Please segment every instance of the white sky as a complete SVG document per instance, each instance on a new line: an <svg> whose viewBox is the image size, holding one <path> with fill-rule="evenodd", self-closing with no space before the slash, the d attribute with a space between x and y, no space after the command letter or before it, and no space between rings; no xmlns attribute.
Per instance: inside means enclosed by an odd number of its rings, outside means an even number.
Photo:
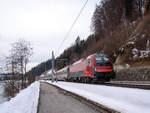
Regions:
<svg viewBox="0 0 150 113"><path fill-rule="evenodd" d="M74 42L78 35L82 38L80 39L86 39L89 34L91 33L90 29L91 21L92 16L95 9L96 3L97 0L89 0L84 10L81 15L70 34L58 53L58 48L62 42L62 41L79 12L83 6L86 0L0 0L0 57L8 55L9 51L11 47L11 43L18 41L19 38L23 38L28 41L32 44L34 49L34 53L30 61L29 67L33 67L32 66L47 60L51 57L51 53L53 49L55 54L57 52L56 56L63 52L63 50L70 46Z"/></svg>

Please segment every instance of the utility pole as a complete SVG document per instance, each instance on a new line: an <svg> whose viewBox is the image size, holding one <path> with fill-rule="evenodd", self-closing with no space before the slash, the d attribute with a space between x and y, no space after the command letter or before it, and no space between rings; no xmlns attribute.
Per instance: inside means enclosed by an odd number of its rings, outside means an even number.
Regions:
<svg viewBox="0 0 150 113"><path fill-rule="evenodd" d="M52 71L54 71L54 60L55 62L54 52L52 50Z"/></svg>
<svg viewBox="0 0 150 113"><path fill-rule="evenodd" d="M63 61L61 60L66 61L67 61L67 65L68 63L68 59L55 59L54 52L52 50L52 77L51 75L52 79L52 81L53 83L55 79L57 82L57 76L56 78L57 74L55 74L55 66L54 68L55 61L60 61L58 60Z"/></svg>
<svg viewBox="0 0 150 113"><path fill-rule="evenodd" d="M52 82L54 82L54 76L55 78L54 72L55 74L54 69L54 64L55 58L53 50L52 53Z"/></svg>
<svg viewBox="0 0 150 113"><path fill-rule="evenodd" d="M147 40L146 49L148 51L150 51L150 44L149 40Z"/></svg>

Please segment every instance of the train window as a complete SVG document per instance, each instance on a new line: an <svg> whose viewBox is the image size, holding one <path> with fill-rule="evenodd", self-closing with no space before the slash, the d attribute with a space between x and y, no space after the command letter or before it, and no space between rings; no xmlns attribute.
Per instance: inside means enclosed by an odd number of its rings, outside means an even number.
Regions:
<svg viewBox="0 0 150 113"><path fill-rule="evenodd" d="M109 58L107 57L96 57L96 59L95 57L96 61L101 62L105 61L109 61Z"/></svg>
<svg viewBox="0 0 150 113"><path fill-rule="evenodd" d="M92 63L90 59L88 59L88 64L91 65Z"/></svg>
<svg viewBox="0 0 150 113"><path fill-rule="evenodd" d="M78 76L85 75L84 71L81 71L77 72L77 74Z"/></svg>
<svg viewBox="0 0 150 113"><path fill-rule="evenodd" d="M106 61L109 61L109 58L108 57L104 57L102 58Z"/></svg>
<svg viewBox="0 0 150 113"><path fill-rule="evenodd" d="M111 62L110 62L108 57L102 56L101 57L97 57L95 58L96 60L96 65L99 66L105 66L112 65Z"/></svg>
<svg viewBox="0 0 150 113"><path fill-rule="evenodd" d="M84 71L80 71L79 74L80 75L85 75L85 72Z"/></svg>
<svg viewBox="0 0 150 113"><path fill-rule="evenodd" d="M70 74L71 77L75 77L76 76L76 72L74 72Z"/></svg>
<svg viewBox="0 0 150 113"><path fill-rule="evenodd" d="M80 71L78 72L74 72L69 75L71 77L79 77L86 74L85 73L84 71Z"/></svg>

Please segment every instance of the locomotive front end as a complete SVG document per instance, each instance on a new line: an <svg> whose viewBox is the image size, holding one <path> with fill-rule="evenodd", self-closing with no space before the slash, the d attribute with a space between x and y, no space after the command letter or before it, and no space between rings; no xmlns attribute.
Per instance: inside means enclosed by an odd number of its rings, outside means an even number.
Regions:
<svg viewBox="0 0 150 113"><path fill-rule="evenodd" d="M110 79L114 79L115 77L115 73L113 69L113 65L111 61L108 56L107 56L103 54L96 54L94 55L95 61L94 74L94 78L96 78L96 80L101 81L110 81Z"/></svg>

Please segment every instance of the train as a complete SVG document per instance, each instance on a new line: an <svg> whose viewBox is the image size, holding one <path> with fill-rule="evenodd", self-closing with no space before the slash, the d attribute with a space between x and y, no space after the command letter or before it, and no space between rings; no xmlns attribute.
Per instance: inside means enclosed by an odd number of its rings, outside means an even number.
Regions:
<svg viewBox="0 0 150 113"><path fill-rule="evenodd" d="M55 75L57 80L61 80L70 81L75 82L73 81L82 82L86 82L84 83L91 82L106 82L112 80L110 79L115 79L116 75L114 69L113 70L113 65L111 60L107 55L103 54L92 54L85 58L83 58L76 62L61 69L57 71L56 71Z"/></svg>

